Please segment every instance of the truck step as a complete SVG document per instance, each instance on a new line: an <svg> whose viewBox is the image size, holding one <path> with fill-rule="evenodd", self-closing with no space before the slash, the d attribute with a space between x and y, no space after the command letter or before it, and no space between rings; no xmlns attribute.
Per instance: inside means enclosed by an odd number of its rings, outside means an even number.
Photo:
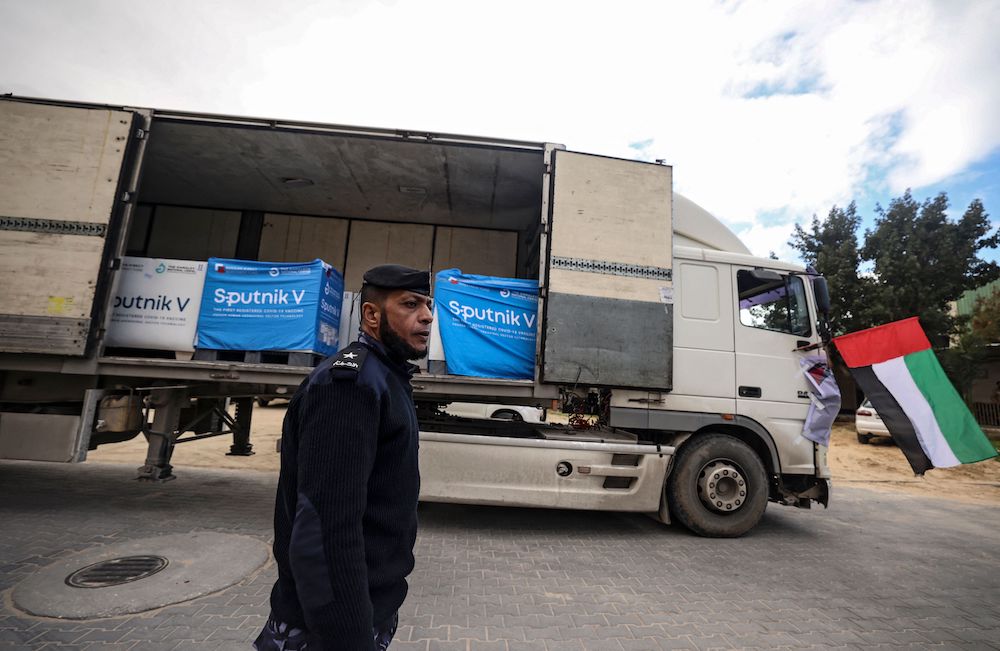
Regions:
<svg viewBox="0 0 1000 651"><path fill-rule="evenodd" d="M314 367L324 360L325 356L318 353L306 351L252 351L208 349L200 348L195 350L193 359L197 361L210 361L237 362L255 364L271 364L306 367Z"/></svg>

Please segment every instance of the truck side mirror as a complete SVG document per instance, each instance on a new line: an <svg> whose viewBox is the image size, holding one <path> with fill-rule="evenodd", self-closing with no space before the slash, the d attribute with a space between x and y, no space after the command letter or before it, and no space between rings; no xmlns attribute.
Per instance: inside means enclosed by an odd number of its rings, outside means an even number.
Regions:
<svg viewBox="0 0 1000 651"><path fill-rule="evenodd" d="M827 342L831 339L829 316L831 305L828 284L825 278L821 276L816 276L812 278L812 282L817 309L819 314L818 323L819 333L822 341Z"/></svg>
<svg viewBox="0 0 1000 651"><path fill-rule="evenodd" d="M827 282L825 278L821 276L816 276L812 280L818 313L828 316L831 308L830 296Z"/></svg>

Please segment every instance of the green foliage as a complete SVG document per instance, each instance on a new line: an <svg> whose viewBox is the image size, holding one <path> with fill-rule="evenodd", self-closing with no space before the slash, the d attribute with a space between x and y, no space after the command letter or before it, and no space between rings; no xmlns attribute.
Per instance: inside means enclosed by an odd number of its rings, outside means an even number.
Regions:
<svg viewBox="0 0 1000 651"><path fill-rule="evenodd" d="M981 285L1000 276L1000 267L979 257L982 249L996 247L1000 241L1000 232L994 232L981 201L975 199L957 222L947 219L948 198L944 192L919 204L908 190L902 196L892 200L886 210L878 205L874 228L865 232L864 245L859 247L856 233L861 221L853 202L845 209L833 206L826 220L820 221L814 215L809 232L797 225L789 245L798 250L804 261L813 266L828 279L832 303L831 324L834 336L917 315L934 346L946 347L950 336L958 333L960 325L950 314L949 302L957 299L967 289ZM859 270L864 263L873 273L861 275Z"/></svg>
<svg viewBox="0 0 1000 651"><path fill-rule="evenodd" d="M952 346L938 353L939 358L945 371L963 397L968 401L971 388L979 366L989 358L988 345L1000 342L1000 292L994 292L991 296L980 298L976 303L971 316L960 320L958 324L960 334Z"/></svg>
<svg viewBox="0 0 1000 651"><path fill-rule="evenodd" d="M827 279L831 298L831 309L830 322L832 335L836 336L867 327L870 320L866 315L865 297L868 292L869 280L859 277L858 269L861 261L856 233L860 223L853 201L845 210L834 206L822 222L814 215L809 232L797 224L789 245L796 249L807 264L812 266Z"/></svg>
<svg viewBox="0 0 1000 651"><path fill-rule="evenodd" d="M872 261L875 280L869 303L870 315L873 325L917 315L934 346L945 347L951 335L956 333L958 325L950 314L948 302L957 300L964 291L994 279L1000 274L998 267L979 258L981 249L997 246L1000 235L991 232L991 225L981 202L975 199L960 219L954 223L947 219L948 198L944 192L919 204L907 190L903 196L892 200L888 209L877 208L878 215L873 229L865 232L865 243L860 252L863 260Z"/></svg>
<svg viewBox="0 0 1000 651"><path fill-rule="evenodd" d="M977 300L968 325L968 331L964 336L969 338L973 345L983 346L989 344L1000 343L1000 291L994 291L990 296L981 298Z"/></svg>

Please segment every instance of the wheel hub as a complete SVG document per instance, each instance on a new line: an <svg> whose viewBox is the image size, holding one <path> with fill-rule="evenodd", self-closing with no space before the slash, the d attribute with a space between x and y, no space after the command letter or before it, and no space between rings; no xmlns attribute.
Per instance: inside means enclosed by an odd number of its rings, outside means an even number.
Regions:
<svg viewBox="0 0 1000 651"><path fill-rule="evenodd" d="M712 510L723 513L730 513L736 511L745 504L747 492L746 480L740 470L731 460L718 459L710 462L704 466L699 474L698 483L698 493L702 502Z"/></svg>

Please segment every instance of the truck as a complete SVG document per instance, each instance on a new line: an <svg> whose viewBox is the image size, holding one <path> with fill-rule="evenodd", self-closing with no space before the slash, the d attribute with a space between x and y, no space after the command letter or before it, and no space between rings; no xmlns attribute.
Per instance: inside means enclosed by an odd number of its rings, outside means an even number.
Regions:
<svg viewBox="0 0 1000 651"><path fill-rule="evenodd" d="M212 357L109 346L107 333L125 257L204 261L211 257L280 262L321 258L343 274L345 291L359 291L363 271L386 261L434 271L456 267L470 273L537 280L539 291L534 378L502 379L453 375L432 359L412 381L420 428L421 499L425 501L649 513L666 524L675 519L700 536L738 537L756 526L769 502L804 508L829 502L830 477L825 448L801 436L812 398L801 366L807 358L823 358L829 297L824 279L803 266L753 256L739 238L708 212L673 190L672 166L578 152L550 143L4 96L0 104L0 458L79 463L100 446L144 435L149 445L137 478L157 482L174 478L171 456L175 446L213 436L232 436L231 455L253 454L250 427L255 399L289 396L312 369L295 358L262 351ZM528 405L569 413L569 423L457 418L441 408L453 402Z"/></svg>

